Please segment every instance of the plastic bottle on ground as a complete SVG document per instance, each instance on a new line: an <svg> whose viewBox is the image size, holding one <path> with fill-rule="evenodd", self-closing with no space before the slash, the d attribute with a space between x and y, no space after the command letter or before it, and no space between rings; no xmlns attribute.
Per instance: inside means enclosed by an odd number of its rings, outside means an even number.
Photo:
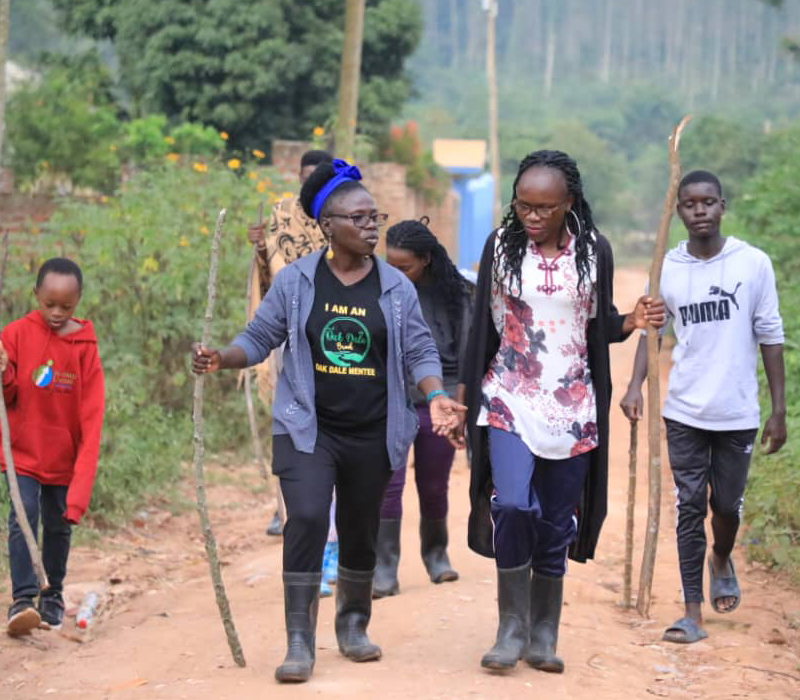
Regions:
<svg viewBox="0 0 800 700"><path fill-rule="evenodd" d="M84 597L76 614L76 626L80 629L87 629L93 623L99 602L99 597L97 593L90 591Z"/></svg>

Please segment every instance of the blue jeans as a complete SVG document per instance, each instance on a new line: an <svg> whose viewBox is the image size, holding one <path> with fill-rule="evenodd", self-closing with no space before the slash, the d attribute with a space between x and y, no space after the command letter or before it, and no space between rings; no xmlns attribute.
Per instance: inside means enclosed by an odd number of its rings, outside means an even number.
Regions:
<svg viewBox="0 0 800 700"><path fill-rule="evenodd" d="M489 427L489 451L495 492L491 501L491 512L494 525L494 544L497 567L503 569L516 568L530 561L535 572L550 577L559 577L565 574L568 549L577 532L575 512L580 499L590 461L591 451L559 461L534 456L522 440L512 433Z"/></svg>
<svg viewBox="0 0 800 700"><path fill-rule="evenodd" d="M43 563L50 585L49 594L62 594L71 537L71 525L62 518L66 508L67 486L46 485L29 476L17 475L20 494L31 530L37 535L39 517L42 521L42 555ZM8 544L13 600L23 597L35 597L39 592L39 586L26 544L12 504L9 515L8 526L9 530Z"/></svg>

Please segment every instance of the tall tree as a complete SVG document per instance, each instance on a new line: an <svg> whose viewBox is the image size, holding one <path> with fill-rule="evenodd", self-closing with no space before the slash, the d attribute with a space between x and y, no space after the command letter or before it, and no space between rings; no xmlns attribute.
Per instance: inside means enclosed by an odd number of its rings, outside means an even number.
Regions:
<svg viewBox="0 0 800 700"><path fill-rule="evenodd" d="M209 123L227 131L233 141L243 145L261 144L274 137L306 137L314 127L325 123L336 110L340 60L343 45L344 3L321 0L271 0L54 0L67 30L113 41L119 58L121 82L133 98L136 110L162 112L176 118ZM359 109L361 130L372 135L381 134L409 96L410 86L403 63L414 50L421 34L421 12L417 0L366 0Z"/></svg>
<svg viewBox="0 0 800 700"><path fill-rule="evenodd" d="M352 161L354 153L362 46L365 5L363 0L346 0L343 48L341 62L339 89L339 104L335 143L337 155Z"/></svg>

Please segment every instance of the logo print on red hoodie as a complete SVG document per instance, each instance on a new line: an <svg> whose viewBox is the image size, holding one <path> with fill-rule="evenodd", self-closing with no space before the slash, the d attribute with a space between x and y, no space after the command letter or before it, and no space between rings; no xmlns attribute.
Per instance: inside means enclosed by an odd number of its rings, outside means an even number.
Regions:
<svg viewBox="0 0 800 700"><path fill-rule="evenodd" d="M38 387L41 388L47 387L53 380L54 376L54 372L52 367L53 363L52 359L45 364L41 365L34 370L32 376L33 383Z"/></svg>

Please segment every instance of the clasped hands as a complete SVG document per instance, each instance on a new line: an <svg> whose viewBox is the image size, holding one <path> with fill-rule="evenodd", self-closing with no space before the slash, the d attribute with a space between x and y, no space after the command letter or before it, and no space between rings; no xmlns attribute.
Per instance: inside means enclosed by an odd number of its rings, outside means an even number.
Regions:
<svg viewBox="0 0 800 700"><path fill-rule="evenodd" d="M434 397L429 407L433 431L437 435L445 437L457 450L465 447L464 429L467 407L460 403L444 395Z"/></svg>

